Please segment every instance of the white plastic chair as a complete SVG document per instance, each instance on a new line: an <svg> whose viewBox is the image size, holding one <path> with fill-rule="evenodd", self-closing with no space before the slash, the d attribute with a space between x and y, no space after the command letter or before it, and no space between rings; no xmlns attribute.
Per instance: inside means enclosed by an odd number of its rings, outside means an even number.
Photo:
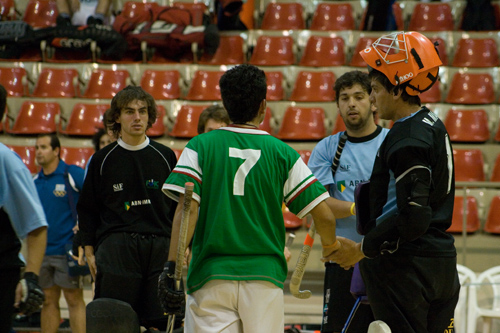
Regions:
<svg viewBox="0 0 500 333"><path fill-rule="evenodd" d="M476 279L476 274L472 270L465 266L457 264L457 269L461 286L459 298L455 311L454 321L455 333L472 333L475 331L468 331L467 329L468 317L468 313L472 310L468 308L468 298L470 298L470 284L475 283ZM475 320L474 325L475 327Z"/></svg>
<svg viewBox="0 0 500 333"><path fill-rule="evenodd" d="M483 318L483 326L482 333L492 333L492 318L500 319L500 266L495 266L485 271L478 276L475 283L471 284L470 289L469 305L468 328L468 332L476 332L476 322L478 318Z"/></svg>

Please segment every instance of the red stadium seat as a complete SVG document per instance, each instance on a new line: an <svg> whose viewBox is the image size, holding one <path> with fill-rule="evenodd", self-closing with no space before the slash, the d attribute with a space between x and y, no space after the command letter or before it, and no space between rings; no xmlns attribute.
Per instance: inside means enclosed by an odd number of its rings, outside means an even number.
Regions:
<svg viewBox="0 0 500 333"><path fill-rule="evenodd" d="M215 54L209 55L205 52L197 63L205 65L228 65L241 64L245 63L244 45L245 43L243 38L238 35L230 36L220 35L220 42Z"/></svg>
<svg viewBox="0 0 500 333"><path fill-rule="evenodd" d="M477 201L475 197L468 196L466 200L467 201L466 210L466 233L473 233L479 230L480 226ZM463 206L463 202L464 200L462 196L456 196L454 200L454 205L452 223L450 227L447 231L451 233L461 233L463 230L463 219L464 215Z"/></svg>
<svg viewBox="0 0 500 333"><path fill-rule="evenodd" d="M305 218L303 219L298 218L296 215L291 212L290 211L287 206L283 204L283 206L282 211L284 220L285 228L287 232L294 232L298 230L303 226L305 222Z"/></svg>
<svg viewBox="0 0 500 333"><path fill-rule="evenodd" d="M76 165L84 169L89 159L94 153L94 148L66 147L61 147L61 152L60 156L62 160L66 162L67 164Z"/></svg>
<svg viewBox="0 0 500 333"><path fill-rule="evenodd" d="M181 95L181 90L179 82L180 82L181 78L179 71L175 70L162 70L146 69L143 74L141 79L140 86L147 92L152 95L155 99L160 100L164 100L179 99Z"/></svg>
<svg viewBox="0 0 500 333"><path fill-rule="evenodd" d="M283 73L279 71L267 72L265 72L267 83L267 92L266 99L269 101L279 101L284 99L285 95L283 87L283 83L284 79L283 77Z"/></svg>
<svg viewBox="0 0 500 333"><path fill-rule="evenodd" d="M147 130L146 134L150 137L160 137L164 135L165 134L165 130L164 119L166 113L165 108L163 105L157 105L157 110L158 114L155 123L153 123L152 127Z"/></svg>
<svg viewBox="0 0 500 333"><path fill-rule="evenodd" d="M6 89L8 96L13 97L20 97L27 96L29 93L28 81L27 74L25 69L21 67L0 67L0 84Z"/></svg>
<svg viewBox="0 0 500 333"><path fill-rule="evenodd" d="M461 73L457 72L453 77L451 82L447 96L445 100L447 103L456 104L490 104L495 103L495 96L494 83L492 75L488 73Z"/></svg>
<svg viewBox="0 0 500 333"><path fill-rule="evenodd" d="M61 121L59 123L59 128L58 132L62 134L74 136L91 136L95 134L99 128L103 128L102 117L104 113L110 106L106 104L96 104L76 103L73 108L69 119L65 119L61 117Z"/></svg>
<svg viewBox="0 0 500 333"><path fill-rule="evenodd" d="M52 27L56 26L56 20L58 13L57 5L55 0L29 0L24 11L23 20L24 21L34 28L43 28Z"/></svg>
<svg viewBox="0 0 500 333"><path fill-rule="evenodd" d="M31 96L36 97L70 98L81 96L80 95L79 74L77 70L72 68L43 68L39 76Z"/></svg>
<svg viewBox="0 0 500 333"><path fill-rule="evenodd" d="M0 20L15 20L17 16L16 11L14 0L0 0Z"/></svg>
<svg viewBox="0 0 500 333"><path fill-rule="evenodd" d="M430 89L420 94L419 96L422 103L440 103L442 98L442 97L439 80L437 80L431 87Z"/></svg>
<svg viewBox="0 0 500 333"><path fill-rule="evenodd" d="M56 125L56 118L58 118L60 114L60 106L58 103L50 102L46 102L24 101L22 104L14 123L11 129L9 122L10 120L8 116L6 120L5 132L11 134L30 135L50 133L55 133L57 128Z"/></svg>
<svg viewBox="0 0 500 333"><path fill-rule="evenodd" d="M434 43L438 42L437 43L437 48L439 55L440 58L443 64L443 66L447 66L448 64L448 53L446 47L446 43L441 37L437 36L429 36L429 40Z"/></svg>
<svg viewBox="0 0 500 333"><path fill-rule="evenodd" d="M298 2L285 3L277 2L272 2L267 5L260 29L265 30L300 30L306 28L305 23L302 4Z"/></svg>
<svg viewBox="0 0 500 333"><path fill-rule="evenodd" d="M273 133L271 122L272 115L271 111L269 107L267 107L265 117L261 124L259 125L259 129L267 132L272 135Z"/></svg>
<svg viewBox="0 0 500 333"><path fill-rule="evenodd" d="M36 156L35 147L33 146L23 146L11 145L7 145L7 147L18 154L31 173L34 174L38 172L40 168L36 163L36 161L35 154Z"/></svg>
<svg viewBox="0 0 500 333"><path fill-rule="evenodd" d="M323 108L317 107L303 107L291 106L286 109L277 137L282 140L319 140L325 137L325 112Z"/></svg>
<svg viewBox="0 0 500 333"><path fill-rule="evenodd" d="M87 84L87 87L82 97L86 98L101 99L112 99L116 94L118 92L130 84L130 73L126 70L121 70L103 69L99 68L93 70L90 78Z"/></svg>
<svg viewBox="0 0 500 333"><path fill-rule="evenodd" d="M500 65L499 56L497 50L497 44L493 38L461 38L458 43L451 66L458 67L496 67Z"/></svg>
<svg viewBox="0 0 500 333"><path fill-rule="evenodd" d="M282 66L293 65L295 62L295 57L293 49L294 42L292 36L263 36L258 37L256 44L249 62L250 64L258 66Z"/></svg>
<svg viewBox="0 0 500 333"><path fill-rule="evenodd" d="M496 195L498 196L494 196L489 206L488 216L487 217L484 229L486 232L494 234L500 234L500 196Z"/></svg>
<svg viewBox="0 0 500 333"><path fill-rule="evenodd" d="M299 63L300 66L322 67L323 66L341 66L345 65L345 50L344 52L345 44L342 37L315 36L311 36L308 40L301 59Z"/></svg>
<svg viewBox="0 0 500 333"><path fill-rule="evenodd" d="M466 110L454 109L450 109L446 115L444 123L449 135L451 142L478 142L483 143L489 140L490 134L488 124L488 115L484 109Z"/></svg>
<svg viewBox="0 0 500 333"><path fill-rule="evenodd" d="M333 101L335 98L335 92L333 89L335 81L335 74L329 71L317 72L302 71L298 73L290 98L291 101L312 102L324 102Z"/></svg>
<svg viewBox="0 0 500 333"><path fill-rule="evenodd" d="M359 52L369 47L376 41L377 37L360 37L357 42L351 59L349 63L349 66L366 68L367 64L366 63L360 55Z"/></svg>
<svg viewBox="0 0 500 333"><path fill-rule="evenodd" d="M186 100L201 101L205 100L208 101L214 101L221 100L219 81L221 77L224 73L224 71L211 71L199 70L195 72L188 92L185 98Z"/></svg>
<svg viewBox="0 0 500 333"><path fill-rule="evenodd" d="M451 7L448 3L417 3L415 6L410 19L408 30L424 32L429 31L453 31L455 25Z"/></svg>
<svg viewBox="0 0 500 333"><path fill-rule="evenodd" d="M306 165L307 165L312 152L311 150L297 150L297 151L300 155Z"/></svg>
<svg viewBox="0 0 500 333"><path fill-rule="evenodd" d="M310 30L320 30L324 31L339 30L355 30L355 21L352 6L348 3L337 4L335 3L320 2L315 9L311 23Z"/></svg>
<svg viewBox="0 0 500 333"><path fill-rule="evenodd" d="M500 154L498 155L497 155L494 166L491 174L490 181L495 182L500 182Z"/></svg>
<svg viewBox="0 0 500 333"><path fill-rule="evenodd" d="M178 113L172 130L169 134L169 136L181 138L191 138L198 135L197 129L199 117L202 111L210 105L182 105Z"/></svg>
<svg viewBox="0 0 500 333"><path fill-rule="evenodd" d="M454 162L455 170L455 181L485 181L484 164L483 156L481 150L477 149L453 149Z"/></svg>
<svg viewBox="0 0 500 333"><path fill-rule="evenodd" d="M172 149L174 152L176 156L176 157L178 161L181 155L183 150L181 149L172 148Z"/></svg>

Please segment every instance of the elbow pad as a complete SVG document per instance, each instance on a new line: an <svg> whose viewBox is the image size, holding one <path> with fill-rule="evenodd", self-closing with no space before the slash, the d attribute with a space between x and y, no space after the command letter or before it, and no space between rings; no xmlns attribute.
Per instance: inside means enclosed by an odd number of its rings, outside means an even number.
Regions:
<svg viewBox="0 0 500 333"><path fill-rule="evenodd" d="M426 232L430 224L432 215L432 210L430 206L421 206L408 204L398 216L397 221L398 221L397 226L400 237L405 241L409 241L410 242L418 238Z"/></svg>

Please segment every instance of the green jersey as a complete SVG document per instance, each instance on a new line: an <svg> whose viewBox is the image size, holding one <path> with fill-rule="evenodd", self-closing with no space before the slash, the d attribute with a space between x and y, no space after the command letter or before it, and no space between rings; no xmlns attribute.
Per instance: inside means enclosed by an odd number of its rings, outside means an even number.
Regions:
<svg viewBox="0 0 500 333"><path fill-rule="evenodd" d="M192 242L192 258L189 269L187 283L187 293L191 293L199 289L207 282L214 279L235 280L263 280L271 282L282 288L287 275L287 264L283 254L286 234L282 212L282 201L300 218L308 214L315 206L328 197L327 193L302 160L297 152L285 143L260 130L233 126L229 126L200 135L189 141L182 154L175 168L162 187L165 194L178 201L178 192L183 193L186 181L195 183L193 197L200 204L198 220Z"/></svg>

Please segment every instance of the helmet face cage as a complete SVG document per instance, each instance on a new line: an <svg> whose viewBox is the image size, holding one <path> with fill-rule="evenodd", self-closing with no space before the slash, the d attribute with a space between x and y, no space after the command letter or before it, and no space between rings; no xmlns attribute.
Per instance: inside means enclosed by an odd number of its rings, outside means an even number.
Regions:
<svg viewBox="0 0 500 333"><path fill-rule="evenodd" d="M429 89L437 79L438 69L442 64L435 46L429 39L420 33L416 32L405 32L401 31L388 34L381 37L374 42L372 46L359 53L368 65L368 66L381 72L385 75L394 86L406 83L405 91L412 95L417 95Z"/></svg>

